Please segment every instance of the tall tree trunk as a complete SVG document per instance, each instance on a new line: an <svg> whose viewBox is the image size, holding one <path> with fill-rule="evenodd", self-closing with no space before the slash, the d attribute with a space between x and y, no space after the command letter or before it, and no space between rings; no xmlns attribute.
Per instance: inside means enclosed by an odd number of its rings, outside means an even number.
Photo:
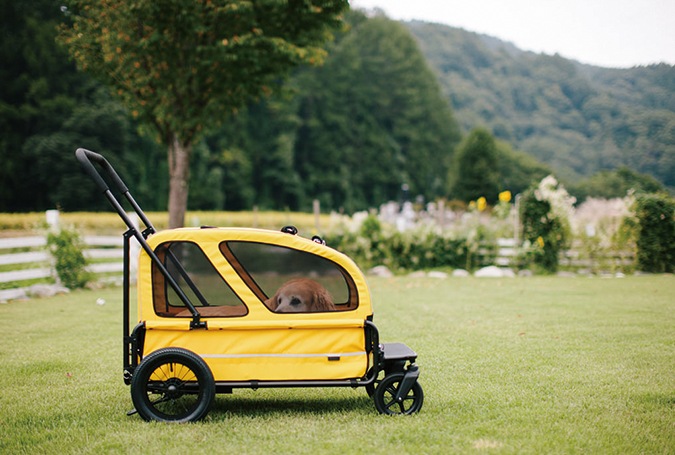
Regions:
<svg viewBox="0 0 675 455"><path fill-rule="evenodd" d="M183 144L174 134L169 144L168 153L169 175L169 198L168 202L169 220L169 228L174 228L183 227L187 205L189 176L190 172L190 159L192 148L192 144Z"/></svg>

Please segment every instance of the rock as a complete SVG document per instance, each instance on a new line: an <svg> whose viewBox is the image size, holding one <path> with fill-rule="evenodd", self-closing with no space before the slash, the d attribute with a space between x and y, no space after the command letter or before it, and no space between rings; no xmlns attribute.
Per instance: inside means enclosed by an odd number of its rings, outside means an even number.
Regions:
<svg viewBox="0 0 675 455"><path fill-rule="evenodd" d="M512 268L500 268L503 274L502 276L505 277L510 278L514 278L516 275Z"/></svg>
<svg viewBox="0 0 675 455"><path fill-rule="evenodd" d="M367 272L371 275L388 278L393 277L393 273L385 266L384 265L380 265L372 268Z"/></svg>
<svg viewBox="0 0 675 455"><path fill-rule="evenodd" d="M469 272L463 269L455 269L454 271L453 269L452 276L455 277L466 277L470 276Z"/></svg>
<svg viewBox="0 0 675 455"><path fill-rule="evenodd" d="M494 278L504 277L504 271L500 268L496 266L488 266L478 270L474 274L475 277L496 277Z"/></svg>
<svg viewBox="0 0 675 455"><path fill-rule="evenodd" d="M42 298L56 296L54 295L70 292L69 289L62 286L57 285L43 284L36 284L29 287L27 291L27 295L31 297Z"/></svg>
<svg viewBox="0 0 675 455"><path fill-rule="evenodd" d="M523 277L531 277L534 275L532 271L528 269L523 269L518 271L518 276Z"/></svg>
<svg viewBox="0 0 675 455"><path fill-rule="evenodd" d="M6 303L10 300L26 299L28 297L24 288L20 288L18 289L12 289L4 290L0 291L0 303Z"/></svg>
<svg viewBox="0 0 675 455"><path fill-rule="evenodd" d="M444 272L440 271L430 271L427 275L429 278L444 279L448 277L448 274Z"/></svg>

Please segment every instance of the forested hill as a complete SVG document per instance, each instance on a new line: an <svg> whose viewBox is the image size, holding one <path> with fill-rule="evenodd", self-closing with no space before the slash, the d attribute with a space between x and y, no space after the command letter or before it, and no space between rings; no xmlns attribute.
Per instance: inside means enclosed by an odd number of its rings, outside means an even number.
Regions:
<svg viewBox="0 0 675 455"><path fill-rule="evenodd" d="M560 57L521 51L512 44L490 37L443 25L413 21L404 23L418 41L421 50L438 75L442 88L449 98L456 118L465 132L479 125L488 127L496 137L509 142L517 149L528 153L551 166L561 178L573 182L602 170L618 168L623 165L642 173L650 174L671 188L675 187L675 67L664 64L626 69L612 69L590 66Z"/></svg>

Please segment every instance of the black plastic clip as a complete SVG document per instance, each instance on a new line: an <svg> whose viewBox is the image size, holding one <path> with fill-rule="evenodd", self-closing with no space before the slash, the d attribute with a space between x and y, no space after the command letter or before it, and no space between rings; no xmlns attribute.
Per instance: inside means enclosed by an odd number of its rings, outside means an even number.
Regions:
<svg viewBox="0 0 675 455"><path fill-rule="evenodd" d="M281 230L281 232L293 235L297 235L298 231L298 230L295 226L289 225L288 226L284 226Z"/></svg>

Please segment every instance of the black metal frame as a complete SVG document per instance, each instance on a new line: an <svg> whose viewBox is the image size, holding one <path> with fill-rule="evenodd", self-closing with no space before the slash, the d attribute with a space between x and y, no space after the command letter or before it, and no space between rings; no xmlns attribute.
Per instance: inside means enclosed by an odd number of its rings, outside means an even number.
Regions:
<svg viewBox="0 0 675 455"><path fill-rule="evenodd" d="M192 314L191 329L206 329L206 323L200 320L200 314L159 258L147 243L147 237L157 231L130 193L127 187L110 164L102 155L79 147L76 152L76 156L86 171L95 182L129 229L123 233L123 330L124 356L124 381L128 386L138 363L138 359L143 357L143 348L145 333L145 324L141 321L130 333L130 255L131 239L135 238L157 267L169 284ZM406 346L397 343L387 344L380 344L378 330L372 321L366 319L364 327L366 338L366 352L373 355L373 364L363 378L336 380L249 381L216 381L216 390L220 393L229 393L235 388L331 387L356 387L374 385L381 371L387 374L394 372L405 373L398 394L404 396L409 392L419 376L419 370L415 364L416 354ZM94 168L94 163L100 166L119 191L128 201L146 227L142 232L136 227L99 172ZM177 258L173 257L173 261L191 288L196 289ZM197 289L196 296L201 296Z"/></svg>

